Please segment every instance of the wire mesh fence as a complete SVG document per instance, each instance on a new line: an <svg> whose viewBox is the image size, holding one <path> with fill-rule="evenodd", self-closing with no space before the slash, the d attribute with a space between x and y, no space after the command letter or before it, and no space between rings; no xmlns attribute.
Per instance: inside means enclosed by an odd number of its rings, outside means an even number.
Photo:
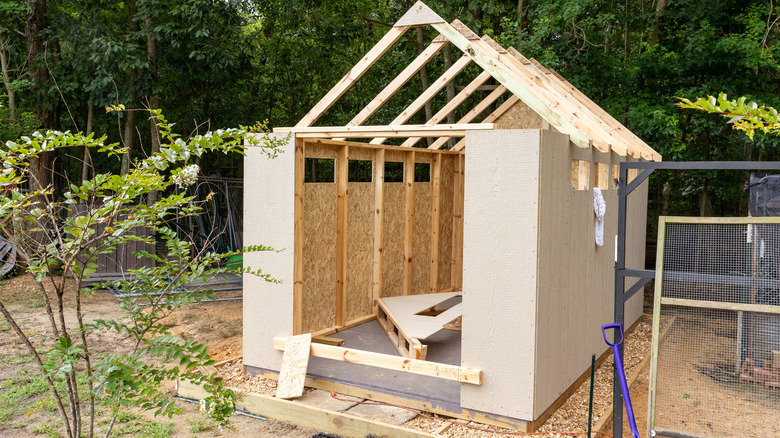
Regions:
<svg viewBox="0 0 780 438"><path fill-rule="evenodd" d="M654 326L648 423L648 436L699 437L780 437L780 280L780 218L662 218L659 222L659 252L656 270L656 292L654 306L654 322L663 314L675 320L663 339L659 341L658 329Z"/></svg>

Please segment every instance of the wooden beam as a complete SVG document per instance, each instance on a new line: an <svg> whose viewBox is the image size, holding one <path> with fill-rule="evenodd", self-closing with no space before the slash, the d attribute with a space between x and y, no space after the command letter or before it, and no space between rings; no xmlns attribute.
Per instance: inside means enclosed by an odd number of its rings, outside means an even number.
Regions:
<svg viewBox="0 0 780 438"><path fill-rule="evenodd" d="M615 119L615 118L593 101L554 70L542 66L535 59L528 60L533 64L541 67L543 71L556 78L564 87L568 89L573 96L578 99L587 107L604 120L608 124L636 146L641 148L650 153L654 161L661 161L662 157L641 139ZM510 47L508 50L511 54L518 53L515 49Z"/></svg>
<svg viewBox="0 0 780 438"><path fill-rule="evenodd" d="M383 300L379 300L379 307L377 317L377 321L384 330L391 342L398 351L401 356L421 360L426 360L427 356L427 346L423 345L419 340L411 336L399 322L397 318Z"/></svg>
<svg viewBox="0 0 780 438"><path fill-rule="evenodd" d="M382 295L382 273L383 251L383 219L384 213L383 200L385 153L385 149L379 149L375 151L374 160L374 184L375 188L374 199L374 250L372 286L373 300L373 314L377 313L378 300Z"/></svg>
<svg viewBox="0 0 780 438"><path fill-rule="evenodd" d="M497 53L493 49L483 47L481 40L470 40L459 32L453 25L446 23L435 23L431 25L484 69L492 73L493 77L518 97L559 131L570 135L570 140L578 146L584 148L589 148L591 144L589 137L570 122L562 117L546 102L540 97L542 93L539 86L500 60ZM454 24L465 27L457 19Z"/></svg>
<svg viewBox="0 0 780 438"><path fill-rule="evenodd" d="M354 141L340 141L329 139L315 138L317 139L305 139L306 143L312 145L318 145L334 147L336 149L343 145L347 145L367 150L376 150L380 149L398 151L406 153L409 149L394 145L380 144L382 145L370 144L366 142ZM432 150L425 148L414 148L416 153L431 155L435 154L450 155L455 155L464 154L461 152L456 152L448 150ZM329 155L325 156L321 150L316 152L307 151L307 158L333 158Z"/></svg>
<svg viewBox="0 0 780 438"><path fill-rule="evenodd" d="M472 61L467 56L463 56L448 69L422 93L389 124L392 125L401 125L407 121L429 101L434 96L451 81ZM382 144L387 138L380 137L372 139L371 144Z"/></svg>
<svg viewBox="0 0 780 438"><path fill-rule="evenodd" d="M457 290L462 289L462 253L463 245L462 241L463 235L463 170L463 156L459 156L455 159L455 168L453 178L453 197L452 236L451 262L451 286Z"/></svg>
<svg viewBox="0 0 780 438"><path fill-rule="evenodd" d="M405 372L477 385L481 385L482 371L453 365L432 362L360 350L321 344L311 344L311 355L317 357L346 362L359 364L397 371ZM274 341L274 349L283 351L286 343L286 338L276 337Z"/></svg>
<svg viewBox="0 0 780 438"><path fill-rule="evenodd" d="M402 87L446 45L448 41L442 38L436 39L392 81L347 124L347 126L360 126L397 92ZM344 140L343 139L333 139L335 140Z"/></svg>
<svg viewBox="0 0 780 438"><path fill-rule="evenodd" d="M296 125L296 127L309 127L352 86L409 28L409 26L392 27L375 46L326 94Z"/></svg>
<svg viewBox="0 0 780 438"><path fill-rule="evenodd" d="M576 125L580 127L594 141L594 145L601 151L607 153L612 149L622 156L630 155L638 158L642 156L639 150L616 133L602 118L597 116L591 109L586 107L580 100L570 94L570 90L562 85L558 79L549 75L533 63L524 58L517 50L511 48L502 54L509 63L542 86L547 92L551 98L561 102L562 111L566 111L565 115Z"/></svg>
<svg viewBox="0 0 780 438"><path fill-rule="evenodd" d="M427 125L398 125L376 126L339 126L292 128L286 127L274 128L273 133L283 133L294 132L297 138L332 138L345 135L349 138L369 138L378 136L391 137L408 137L412 136L431 137L437 137L442 135L461 136L468 130L493 130L493 124L478 123L480 124L449 124Z"/></svg>
<svg viewBox="0 0 780 438"><path fill-rule="evenodd" d="M500 85L460 119L463 121L471 121L479 115L504 94L508 90L502 85ZM439 149L448 141L450 137L441 137L429 146L429 149Z"/></svg>
<svg viewBox="0 0 780 438"><path fill-rule="evenodd" d="M466 87L460 92L449 102L427 121L425 125L431 125L439 123L443 120L462 103L475 92L478 87L491 78L490 72L482 72ZM400 146L405 147L412 147L423 137L410 137Z"/></svg>
<svg viewBox="0 0 780 438"><path fill-rule="evenodd" d="M336 287L336 326L342 326L345 322L346 300L347 257L347 240L346 236L347 226L347 220L348 154L349 146L345 145L339 148L336 167L337 197L337 255L336 266L337 272Z"/></svg>
<svg viewBox="0 0 780 438"><path fill-rule="evenodd" d="M397 438L436 438L431 434L355 416L350 414L333 411L303 403L275 398L267 395L252 393L244 393L240 403L243 407L243 411L327 433L350 438L362 438L366 436L385 436ZM204 399L212 395L201 387L186 381L177 381L177 393L183 397L196 400Z"/></svg>
<svg viewBox="0 0 780 438"><path fill-rule="evenodd" d="M679 306L710 309L721 310L739 311L760 313L773 314L780 314L780 306L774 305L765 305L745 303L738 303L698 300L662 297L660 301L661 305Z"/></svg>
<svg viewBox="0 0 780 438"><path fill-rule="evenodd" d="M516 103L520 100L517 96L512 95L501 105L492 113L484 119L484 122L488 122L493 123L502 115ZM462 138L450 151L462 151L465 147L465 138Z"/></svg>
<svg viewBox="0 0 780 438"><path fill-rule="evenodd" d="M294 208L294 253L293 316L293 334L298 335L303 333L303 272L304 226L304 193L305 171L305 144L303 140L295 138L295 171L294 198L295 203Z"/></svg>
<svg viewBox="0 0 780 438"><path fill-rule="evenodd" d="M430 283L429 292L434 293L438 292L438 277L439 255L439 240L440 232L439 228L440 216L440 200L442 155L434 155L431 170L431 179L432 187L430 247Z"/></svg>
<svg viewBox="0 0 780 438"><path fill-rule="evenodd" d="M404 284L403 289L404 295L411 295L412 276L413 246L414 200L415 151L405 154L404 167L405 207L404 238L404 262L405 266L404 273Z"/></svg>

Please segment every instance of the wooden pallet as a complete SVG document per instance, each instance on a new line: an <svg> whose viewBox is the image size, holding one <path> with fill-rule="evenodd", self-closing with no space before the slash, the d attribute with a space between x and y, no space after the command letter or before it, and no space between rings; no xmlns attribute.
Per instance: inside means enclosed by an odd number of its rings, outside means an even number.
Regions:
<svg viewBox="0 0 780 438"><path fill-rule="evenodd" d="M420 339L425 339L442 329L448 323L461 316L461 304L457 304L444 311L439 311L438 306L449 299L462 295L462 292L426 294L383 298L378 299L378 311L377 320L383 328L393 344L402 356L416 359L425 360L427 355L427 346L421 343Z"/></svg>

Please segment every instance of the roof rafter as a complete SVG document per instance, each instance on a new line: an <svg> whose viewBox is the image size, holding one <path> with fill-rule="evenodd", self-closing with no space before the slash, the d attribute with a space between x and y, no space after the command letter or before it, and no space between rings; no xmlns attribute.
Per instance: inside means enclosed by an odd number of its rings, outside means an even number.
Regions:
<svg viewBox="0 0 780 438"><path fill-rule="evenodd" d="M494 90L460 119L457 123L468 123L484 111L507 91L507 87L501 85ZM429 146L429 149L438 149L446 143L449 138L454 137L455 136L441 137Z"/></svg>
<svg viewBox="0 0 780 438"><path fill-rule="evenodd" d="M494 78L516 95L543 118L558 130L569 134L571 141L580 147L587 148L591 146L590 138L570 122L559 115L548 102L543 101L537 94L544 95L540 87L499 60L497 51L485 46L478 36L476 40L467 38L452 25L447 23L435 23L431 26L459 48L485 70L490 71ZM459 21L455 20L453 24L464 27Z"/></svg>
<svg viewBox="0 0 780 438"><path fill-rule="evenodd" d="M400 89L449 42L442 37L436 37L426 49L422 52L368 104L346 125L349 126L357 126L361 125L370 117ZM333 139L336 140L344 140L342 139Z"/></svg>
<svg viewBox="0 0 780 438"><path fill-rule="evenodd" d="M401 125L407 121L418 111L437 93L459 74L471 61L469 57L464 55L457 61L424 91L405 109L389 124L394 125ZM375 138L369 143L374 144L382 144L387 138L379 138Z"/></svg>
<svg viewBox="0 0 780 438"><path fill-rule="evenodd" d="M388 137L408 137L412 136L433 137L444 135L463 136L467 130L489 130L494 128L493 123L481 123L477 124L447 124L425 125L385 125L373 126L369 125L359 126L294 127L290 128L274 128L273 133L294 133L297 138L330 138L340 136L348 138L370 138L379 136Z"/></svg>
<svg viewBox="0 0 780 438"><path fill-rule="evenodd" d="M492 77L489 72L483 72L479 75L433 116L425 124L436 124L443 120L462 103L477 90L477 88L483 84ZM405 147L412 147L423 137L411 137L400 146Z"/></svg>
<svg viewBox="0 0 780 438"><path fill-rule="evenodd" d="M310 126L329 108L393 45L409 28L409 26L398 26L390 29L383 37L324 97L296 124L296 127L303 127Z"/></svg>

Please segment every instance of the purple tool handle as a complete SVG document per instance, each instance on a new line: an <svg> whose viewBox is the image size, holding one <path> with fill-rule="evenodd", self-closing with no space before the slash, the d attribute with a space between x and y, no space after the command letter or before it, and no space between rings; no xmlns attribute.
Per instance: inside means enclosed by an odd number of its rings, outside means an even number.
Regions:
<svg viewBox="0 0 780 438"><path fill-rule="evenodd" d="M602 326L602 332L605 342L612 347L616 369L617 369L624 400L624 402L633 438L640 438L635 419L632 407L622 360L619 348L620 345L623 341L623 334L622 325L619 323L611 323ZM617 329L620 334L620 340L615 343L611 343L608 339L606 332L607 329L611 329L613 328Z"/></svg>

